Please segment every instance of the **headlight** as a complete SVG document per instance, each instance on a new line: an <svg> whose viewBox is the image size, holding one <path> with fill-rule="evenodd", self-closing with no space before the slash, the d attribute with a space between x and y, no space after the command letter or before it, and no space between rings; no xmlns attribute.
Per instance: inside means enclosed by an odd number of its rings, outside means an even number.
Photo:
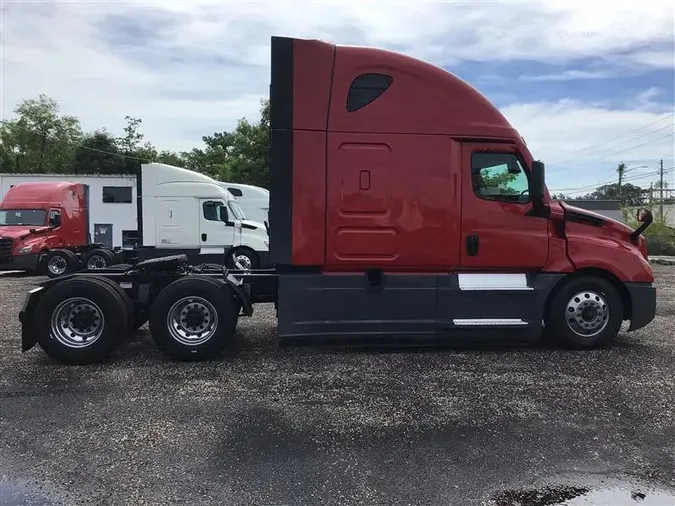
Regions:
<svg viewBox="0 0 675 506"><path fill-rule="evenodd" d="M269 248L269 241L264 241L265 246L268 248Z"/></svg>
<svg viewBox="0 0 675 506"><path fill-rule="evenodd" d="M17 252L19 255L24 254L31 253L33 249L33 245L29 245L31 246L26 246L19 248L18 252Z"/></svg>

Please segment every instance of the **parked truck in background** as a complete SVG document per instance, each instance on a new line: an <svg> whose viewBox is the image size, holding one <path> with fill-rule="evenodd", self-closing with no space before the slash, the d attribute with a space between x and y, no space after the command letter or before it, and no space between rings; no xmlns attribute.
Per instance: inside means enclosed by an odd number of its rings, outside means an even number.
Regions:
<svg viewBox="0 0 675 506"><path fill-rule="evenodd" d="M81 262L85 263L92 253L112 256L112 252L104 252L101 245L91 243L89 229L88 200L89 196L87 185L70 182L28 182L15 185L8 191L0 205L0 270L22 270L35 273L51 270L55 272L70 270L74 271Z"/></svg>
<svg viewBox="0 0 675 506"><path fill-rule="evenodd" d="M262 223L269 223L269 189L251 185L237 183L221 182L221 185L229 191L242 209L248 219Z"/></svg>
<svg viewBox="0 0 675 506"><path fill-rule="evenodd" d="M55 277L85 269L99 269L118 264L132 264L151 258L179 253L187 255L190 261L224 263L246 269L264 267L269 260L267 231L264 224L248 220L233 197L213 179L198 173L181 168L156 163L142 165L138 180L138 194L137 205L139 242L135 248L112 251L99 244L91 244L89 230L89 201L87 185L70 182L19 183L9 190L0 207L0 268L31 271Z"/></svg>
<svg viewBox="0 0 675 506"><path fill-rule="evenodd" d="M189 261L195 263L206 262L224 264L233 267L235 262L247 269L255 269L269 266L269 239L266 227L263 223L249 219L236 200L218 181L205 175L179 167L158 163L150 163L141 165L141 177L137 180L138 210L138 233L140 242L137 249L137 262L161 255L186 254Z"/></svg>
<svg viewBox="0 0 675 506"><path fill-rule="evenodd" d="M644 327L655 317L656 295L643 232L652 219L648 210L640 213L641 225L635 230L613 220L551 199L545 184L544 164L534 159L522 138L495 106L470 85L444 69L398 53L371 48L338 46L320 41L273 37L270 96L270 251L273 270L233 271L218 265L192 265L184 255L148 260L124 270L80 273L47 282L30 292L20 313L23 351L38 343L50 355L69 364L102 361L137 323L139 311L148 315L152 337L163 352L179 360L218 357L232 340L239 316L252 316L255 303L273 301L277 309L279 341L285 343L363 336L380 341L394 337L425 341L538 339L544 332L565 344L583 349L606 345L616 337L623 321L630 321L629 331Z"/></svg>

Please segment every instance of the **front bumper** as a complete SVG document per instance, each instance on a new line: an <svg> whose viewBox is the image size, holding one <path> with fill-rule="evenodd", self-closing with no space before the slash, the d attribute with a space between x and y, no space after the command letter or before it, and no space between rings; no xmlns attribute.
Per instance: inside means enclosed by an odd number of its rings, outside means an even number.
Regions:
<svg viewBox="0 0 675 506"><path fill-rule="evenodd" d="M38 269L40 255L36 253L36 254L19 255L11 257L7 263L0 264L0 270L10 270L25 271L36 272Z"/></svg>
<svg viewBox="0 0 675 506"><path fill-rule="evenodd" d="M654 319L656 312L656 288L650 283L626 283L630 298L632 307L631 314L631 321L629 331L637 330L646 326Z"/></svg>

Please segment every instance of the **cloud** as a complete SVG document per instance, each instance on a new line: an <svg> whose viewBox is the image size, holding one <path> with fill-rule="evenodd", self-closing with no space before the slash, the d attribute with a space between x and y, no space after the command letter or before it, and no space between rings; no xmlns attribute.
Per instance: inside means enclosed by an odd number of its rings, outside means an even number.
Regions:
<svg viewBox="0 0 675 506"><path fill-rule="evenodd" d="M558 74L531 75L533 76L526 75L520 76L519 79L525 81L562 81L588 79L606 79L614 76L608 72L596 71L574 70L568 70Z"/></svg>
<svg viewBox="0 0 675 506"><path fill-rule="evenodd" d="M58 100L63 112L80 117L85 131L106 126L110 131L121 132L125 114L142 117L145 136L161 149L186 150L201 143L201 135L232 128L241 116L256 118L260 99L268 95L270 35L317 38L339 43L377 46L397 50L450 68L468 61L504 65L514 61L560 65L560 72L542 73L523 72L522 82L486 72L475 80L491 84L490 98L500 101L507 116L523 134L537 158L555 161L567 152L597 144L601 147L578 153L576 161L606 157L602 163L614 164L623 154L611 156L611 149L600 150L607 139L650 123L674 106L669 94L658 94L650 88L666 89L670 83L648 82L633 92L631 103L615 111L608 102L613 90L584 100L575 99L575 87L537 101L521 94L526 81L581 81L673 69L673 11L668 2L655 1L641 4L614 1L610 10L603 4L555 1L543 3L490 2L453 3L328 1L319 3L282 2L84 2L35 3L27 2L4 2L0 32L2 59L0 117L8 118L19 101L45 93ZM624 154L631 157L653 157L672 150L672 136ZM574 179L592 178L604 166L590 165L585 173L577 164ZM551 179L564 168L549 164ZM542 84L539 91L544 92L550 85ZM621 146L631 147L628 137Z"/></svg>
<svg viewBox="0 0 675 506"><path fill-rule="evenodd" d="M617 165L623 161L630 167L645 166L643 170L634 172L631 177L637 177L641 174L653 174L657 170L659 161L663 158L666 169L675 165L675 118L672 110L653 111L649 99L657 95L653 89L642 94L643 105L632 110L614 110L565 99L553 102L511 105L501 110L523 136L534 157L546 162L549 187L555 189L578 187L606 180L613 180ZM635 180L633 184L643 184L651 180L646 175L644 179ZM670 172L669 181L674 181L675 172Z"/></svg>

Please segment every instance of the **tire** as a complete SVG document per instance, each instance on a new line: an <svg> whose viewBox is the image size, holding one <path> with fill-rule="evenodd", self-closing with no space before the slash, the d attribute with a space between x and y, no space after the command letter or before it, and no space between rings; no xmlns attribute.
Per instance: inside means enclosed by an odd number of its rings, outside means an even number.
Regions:
<svg viewBox="0 0 675 506"><path fill-rule="evenodd" d="M545 321L546 333L563 344L573 348L582 349L590 349L605 346L614 341L622 325L624 310L621 296L611 283L602 278L590 276L581 276L572 279L564 285L553 296L548 305Z"/></svg>
<svg viewBox="0 0 675 506"><path fill-rule="evenodd" d="M118 260L117 256L111 251L103 249L94 249L85 256L84 262L86 270L104 269L116 264Z"/></svg>
<svg viewBox="0 0 675 506"><path fill-rule="evenodd" d="M102 362L121 341L125 333L129 316L125 302L111 286L100 279L89 277L85 279L68 279L49 288L39 301L36 310L32 331L36 333L37 341L43 350L51 357L62 363L71 364L89 364ZM82 339L87 331L90 335L89 343L83 343ZM85 319L73 324L73 316ZM66 328L73 332L65 332Z"/></svg>
<svg viewBox="0 0 675 506"><path fill-rule="evenodd" d="M257 269L259 265L259 260L257 254L252 249L244 247L237 247L228 253L226 264L229 269L239 269L236 265L234 260L235 258L241 263L245 270Z"/></svg>
<svg viewBox="0 0 675 506"><path fill-rule="evenodd" d="M174 359L184 361L190 360L195 361L212 359L220 357L227 346L232 342L238 318L238 303L231 288L222 282L207 277L184 277L173 282L159 293L149 312L149 325L152 336L157 345L165 354ZM197 330L202 330L202 334L197 334Z"/></svg>
<svg viewBox="0 0 675 506"><path fill-rule="evenodd" d="M43 263L43 267L46 275L50 278L55 278L77 271L79 267L79 259L72 251L63 249L56 249L48 252L45 257Z"/></svg>
<svg viewBox="0 0 675 506"><path fill-rule="evenodd" d="M128 294L117 282L108 278L96 276L98 277L88 279L95 279L108 285L115 291L124 303L127 314L127 330L126 334L132 334L137 330L136 323L136 311L135 306Z"/></svg>

